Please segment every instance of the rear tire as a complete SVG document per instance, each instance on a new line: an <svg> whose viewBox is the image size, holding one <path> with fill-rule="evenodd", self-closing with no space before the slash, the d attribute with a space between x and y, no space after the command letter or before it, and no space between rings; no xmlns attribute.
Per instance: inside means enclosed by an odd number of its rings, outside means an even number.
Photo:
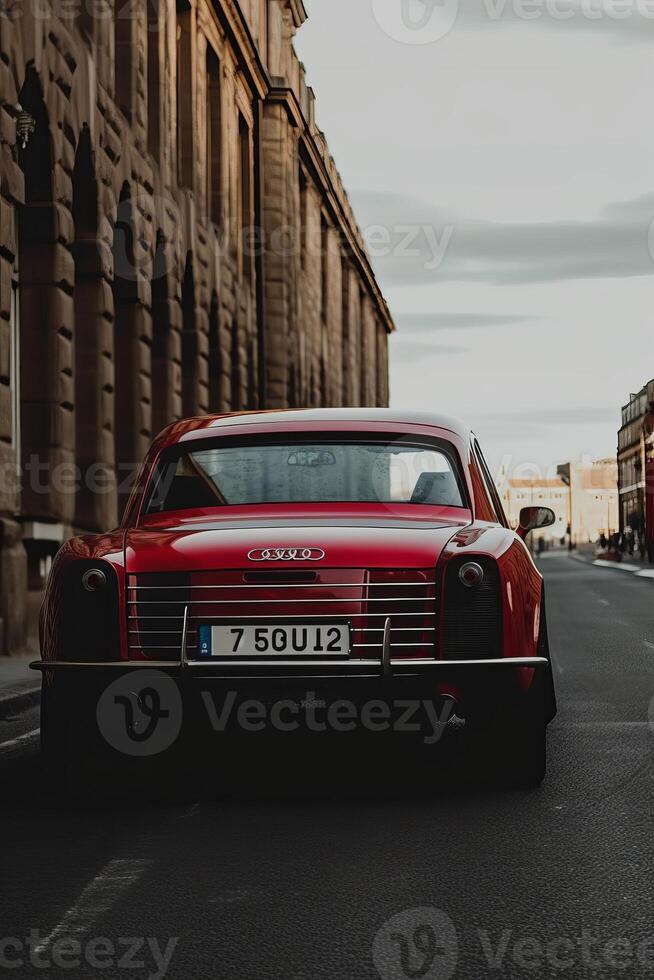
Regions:
<svg viewBox="0 0 654 980"><path fill-rule="evenodd" d="M40 718L40 733L41 763L43 779L48 790L60 794L68 790L68 762L69 726L67 713L64 709L59 692L52 685L48 685L44 676L42 683Z"/></svg>
<svg viewBox="0 0 654 980"><path fill-rule="evenodd" d="M52 793L59 796L67 796L81 788L83 783L85 750L78 728L76 732L72 723L71 706L64 690L56 685L48 685L44 676L42 684L40 719L40 738L42 774L45 786Z"/></svg>
<svg viewBox="0 0 654 980"><path fill-rule="evenodd" d="M503 742L506 747L505 760L499 759L500 779L507 787L526 789L539 788L547 774L546 725L532 723L523 727L517 726L504 736Z"/></svg>
<svg viewBox="0 0 654 980"><path fill-rule="evenodd" d="M535 789L541 785L546 775L547 744L547 727L542 721L514 718L511 724L508 718L498 721L484 732L476 731L475 743L477 762L481 763L483 780L501 788Z"/></svg>

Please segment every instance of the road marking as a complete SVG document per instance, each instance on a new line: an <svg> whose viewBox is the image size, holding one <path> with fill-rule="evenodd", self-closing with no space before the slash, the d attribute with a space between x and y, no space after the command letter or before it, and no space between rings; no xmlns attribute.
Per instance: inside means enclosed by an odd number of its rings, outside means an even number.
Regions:
<svg viewBox="0 0 654 980"><path fill-rule="evenodd" d="M36 741L40 733L40 729L36 729L6 742L0 744L0 755L3 755L17 747L33 741Z"/></svg>
<svg viewBox="0 0 654 980"><path fill-rule="evenodd" d="M602 605L603 606L609 606L610 604L608 600L602 598L598 598L600 599L597 599L598 604Z"/></svg>
<svg viewBox="0 0 654 980"><path fill-rule="evenodd" d="M36 698L36 695L40 693L40 687L33 688L28 688L24 690L19 689L13 693L0 698L0 709L5 705L15 700L32 697Z"/></svg>
<svg viewBox="0 0 654 980"><path fill-rule="evenodd" d="M643 642L645 646L649 649L654 650L654 643L651 642L647 640L644 640Z"/></svg>
<svg viewBox="0 0 654 980"><path fill-rule="evenodd" d="M43 954L59 936L63 935L67 938L80 938L89 930L98 917L109 912L123 893L133 886L153 862L150 860L114 859L107 864L82 892L77 900L51 932L35 950L35 954Z"/></svg>
<svg viewBox="0 0 654 980"><path fill-rule="evenodd" d="M643 569L636 573L638 577L649 578L654 578L654 569Z"/></svg>

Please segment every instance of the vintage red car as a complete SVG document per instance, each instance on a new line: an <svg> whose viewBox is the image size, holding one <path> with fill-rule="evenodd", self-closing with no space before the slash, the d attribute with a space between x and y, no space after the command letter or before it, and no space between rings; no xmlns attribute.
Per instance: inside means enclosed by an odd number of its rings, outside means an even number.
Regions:
<svg viewBox="0 0 654 980"><path fill-rule="evenodd" d="M343 722L342 702L361 707L374 698L376 723L398 719L379 708L414 699L437 706L444 724L454 714L478 737L480 749L509 783L537 786L545 775L546 730L556 711L542 578L524 541L529 531L554 522L551 510L525 509L517 532L510 527L477 439L464 425L450 418L385 410L339 409L251 413L192 419L172 424L155 440L136 481L120 529L72 539L57 553L41 616L42 660L34 666L43 671L42 742L47 767L62 770L103 720L84 711L122 678L127 687L113 699L135 744L144 744L159 718L170 717L150 679L159 674L181 691L185 727L203 707L197 692L240 692L268 707L282 697L287 728L295 695L335 706L333 719ZM138 688L147 670L148 691Z"/></svg>

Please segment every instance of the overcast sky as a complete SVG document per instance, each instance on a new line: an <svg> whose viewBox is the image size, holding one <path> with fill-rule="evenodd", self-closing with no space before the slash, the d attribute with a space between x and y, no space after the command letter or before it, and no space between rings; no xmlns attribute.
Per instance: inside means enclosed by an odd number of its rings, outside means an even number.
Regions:
<svg viewBox="0 0 654 980"><path fill-rule="evenodd" d="M305 0L310 16L295 41L318 99L316 110L368 241L374 264L399 329L391 341L392 405L458 414L474 426L495 466L508 454L513 467L533 462L543 467L585 454L595 457L614 455L621 405L654 374L654 114L654 0Z"/></svg>

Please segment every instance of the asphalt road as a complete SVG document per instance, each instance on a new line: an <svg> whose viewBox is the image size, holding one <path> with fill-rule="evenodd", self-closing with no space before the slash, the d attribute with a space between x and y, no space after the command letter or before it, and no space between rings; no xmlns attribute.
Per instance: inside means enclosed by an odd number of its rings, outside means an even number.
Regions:
<svg viewBox="0 0 654 980"><path fill-rule="evenodd" d="M320 793L304 793L306 771L289 763L279 793L246 790L171 803L137 798L88 804L60 802L42 792L35 736L38 720L34 709L0 726L0 941L0 973L20 977L166 977L182 980L365 980L446 980L450 977L654 976L653 785L654 735L647 718L654 693L654 581L560 557L548 557L541 562L547 581L551 643L555 659L560 712L549 734L549 778L538 792L501 792L470 787L450 769L398 762L343 778L340 764L326 765Z"/></svg>

